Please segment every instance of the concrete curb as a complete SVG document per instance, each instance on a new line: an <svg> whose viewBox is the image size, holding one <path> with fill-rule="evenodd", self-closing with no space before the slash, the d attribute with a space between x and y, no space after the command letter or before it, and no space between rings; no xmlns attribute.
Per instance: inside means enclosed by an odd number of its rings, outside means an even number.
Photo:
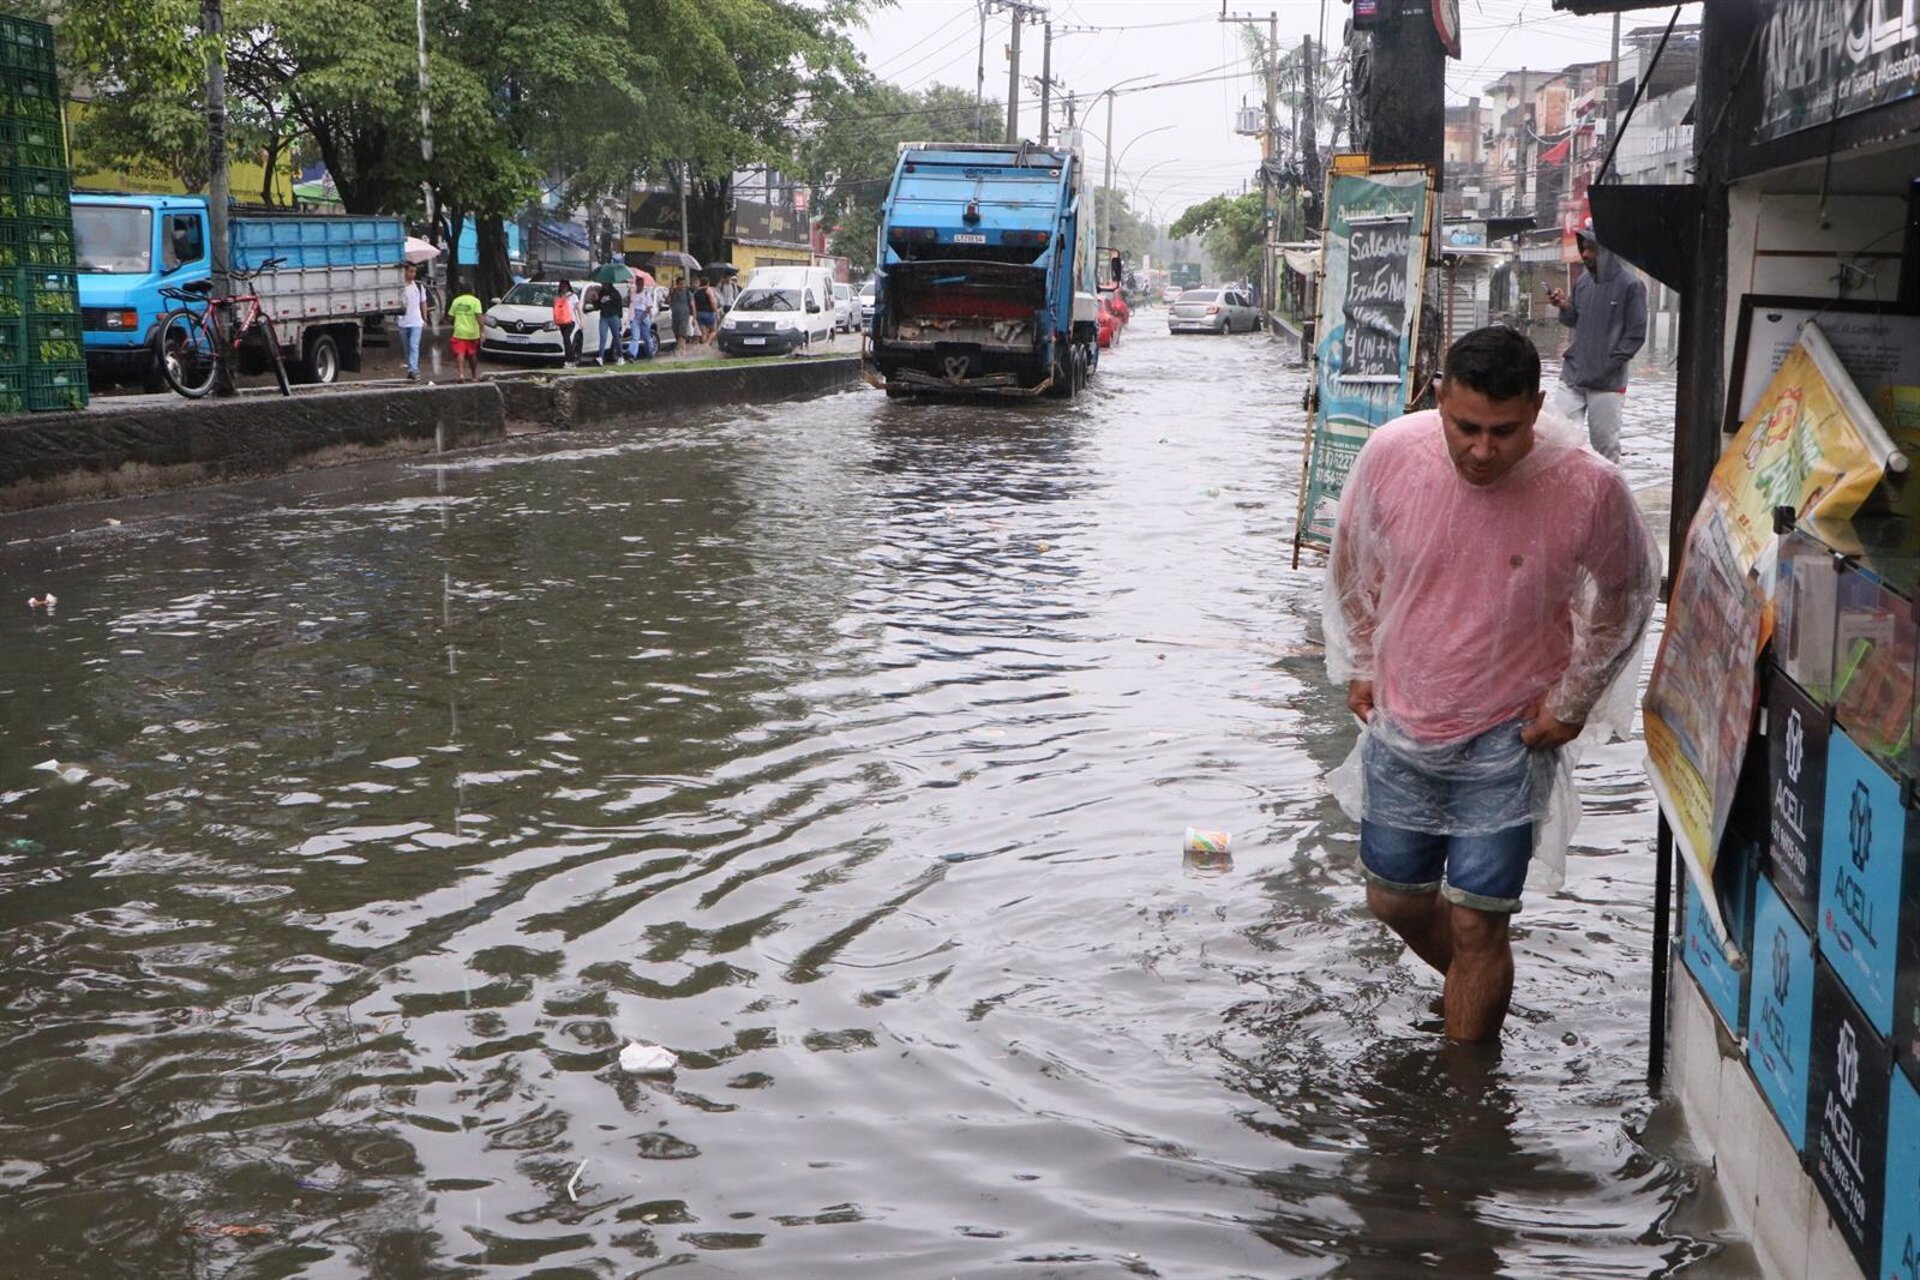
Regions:
<svg viewBox="0 0 1920 1280"><path fill-rule="evenodd" d="M859 359L840 357L679 370L613 372L542 379L508 378L471 384L335 389L286 397L254 394L226 401L153 400L128 407L104 404L90 411L0 417L0 511L166 490L388 456L425 454L499 441L513 428L533 431L578 428L629 419L653 419L662 410L772 401L836 389L859 382Z"/></svg>

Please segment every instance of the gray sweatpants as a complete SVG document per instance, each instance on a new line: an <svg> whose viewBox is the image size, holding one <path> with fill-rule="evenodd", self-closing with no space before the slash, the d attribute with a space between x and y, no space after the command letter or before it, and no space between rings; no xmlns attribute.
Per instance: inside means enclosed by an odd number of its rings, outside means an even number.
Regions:
<svg viewBox="0 0 1920 1280"><path fill-rule="evenodd" d="M1620 460L1620 437L1624 392L1601 391L1578 388L1560 382L1555 389L1551 405L1556 412L1576 423L1586 426L1593 450L1616 465Z"/></svg>

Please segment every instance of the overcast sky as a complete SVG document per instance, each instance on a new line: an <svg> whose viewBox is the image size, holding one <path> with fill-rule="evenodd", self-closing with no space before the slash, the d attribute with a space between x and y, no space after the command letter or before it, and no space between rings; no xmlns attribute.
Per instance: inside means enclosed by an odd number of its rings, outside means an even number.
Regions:
<svg viewBox="0 0 1920 1280"><path fill-rule="evenodd" d="M1113 148L1119 169L1114 186L1134 194L1134 205L1168 223L1190 204L1242 188L1258 164L1258 141L1232 132L1238 106L1262 106L1265 92L1247 65L1239 24L1220 22L1221 0L1037 0L1054 23L1053 77L1085 101L1123 80L1134 82L1113 95ZM1461 0L1463 58L1448 65L1449 102L1464 102L1507 69L1549 69L1610 57L1612 18L1578 18L1554 13L1550 0ZM876 11L856 40L879 77L914 89L937 82L973 89L982 30L976 0L898 0L893 7ZM1228 12L1241 15L1278 14L1281 47L1295 47L1306 34L1338 44L1349 6L1341 0L1228 0ZM987 96L1003 100L1007 91L1009 18L1003 10L986 20ZM1022 29L1022 75L1038 80L1043 33L1037 24ZM1105 101L1094 112L1085 152L1095 165L1104 165ZM1022 134L1038 138L1038 96L1031 84L1022 88ZM1665 26L1671 7L1622 15L1623 32L1638 26ZM1162 80L1202 80L1178 87L1152 88ZM1686 5L1680 21L1697 21L1697 5Z"/></svg>

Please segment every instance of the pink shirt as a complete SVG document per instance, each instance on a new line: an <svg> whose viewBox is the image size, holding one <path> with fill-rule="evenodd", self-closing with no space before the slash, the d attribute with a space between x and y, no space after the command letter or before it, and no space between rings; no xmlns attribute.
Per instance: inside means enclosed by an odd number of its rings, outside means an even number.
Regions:
<svg viewBox="0 0 1920 1280"><path fill-rule="evenodd" d="M1430 742L1455 741L1512 720L1546 694L1548 710L1563 720L1581 722L1637 641L1649 598L1653 561L1650 539L1621 473L1594 453L1537 438L1533 450L1497 482L1483 487L1469 484L1451 464L1438 411L1424 411L1386 423L1367 442L1344 489L1332 571L1358 677L1373 679L1375 703L1414 738Z"/></svg>

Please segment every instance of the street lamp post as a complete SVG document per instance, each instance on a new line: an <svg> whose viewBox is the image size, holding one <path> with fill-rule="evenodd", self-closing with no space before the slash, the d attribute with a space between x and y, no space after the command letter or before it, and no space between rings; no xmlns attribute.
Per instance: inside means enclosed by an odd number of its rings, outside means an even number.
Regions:
<svg viewBox="0 0 1920 1280"><path fill-rule="evenodd" d="M1117 82L1095 97L1105 96L1107 100L1107 116L1105 142L1106 162L1106 175L1103 189L1106 193L1099 212L1106 215L1107 221L1111 221L1111 190L1113 179L1114 162L1112 148L1113 114L1113 96L1117 90L1126 85L1149 78L1158 73L1145 73Z"/></svg>
<svg viewBox="0 0 1920 1280"><path fill-rule="evenodd" d="M1174 128L1173 124L1158 126L1135 136L1122 148L1117 158L1111 153L1111 99L1109 99L1109 131L1108 176L1106 192L1106 210L1107 222L1106 231L1108 246L1112 246L1115 235L1114 217L1115 193L1112 186L1114 170L1120 166L1131 147L1147 136Z"/></svg>

